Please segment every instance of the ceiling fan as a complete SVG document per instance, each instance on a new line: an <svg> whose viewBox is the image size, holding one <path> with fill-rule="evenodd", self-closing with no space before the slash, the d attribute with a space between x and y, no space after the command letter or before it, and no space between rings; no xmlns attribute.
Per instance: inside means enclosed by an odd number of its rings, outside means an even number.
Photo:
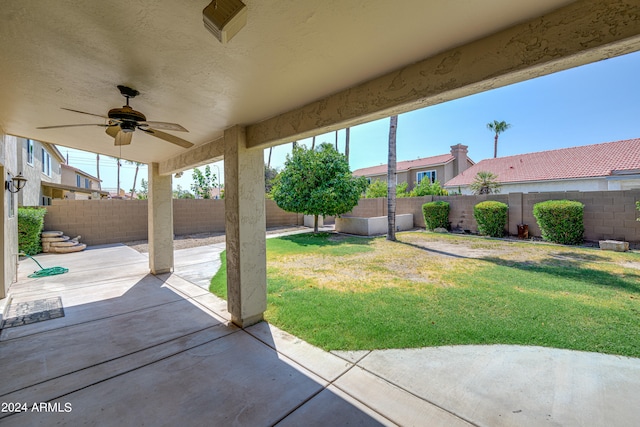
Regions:
<svg viewBox="0 0 640 427"><path fill-rule="evenodd" d="M69 127L92 126L106 127L106 133L114 139L116 146L127 145L131 143L133 132L138 129L150 135L185 148L191 148L193 144L183 139L167 133L163 132L157 129L186 132L189 131L182 126L174 123L147 121L145 115L138 111L132 109L129 105L129 99L139 95L138 91L127 86L119 85L117 87L126 99L126 105L121 108L116 108L109 110L107 116L96 114L65 108L61 109L78 113L99 117L108 120L108 124L80 124L62 125L38 127L37 129L48 129Z"/></svg>

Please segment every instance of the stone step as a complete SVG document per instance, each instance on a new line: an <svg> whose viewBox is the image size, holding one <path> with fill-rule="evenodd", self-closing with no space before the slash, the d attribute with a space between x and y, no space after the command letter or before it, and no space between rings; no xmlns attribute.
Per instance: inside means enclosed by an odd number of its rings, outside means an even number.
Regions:
<svg viewBox="0 0 640 427"><path fill-rule="evenodd" d="M78 252L83 250L86 248L86 244L85 244L80 243L73 246L59 247L51 247L49 251L49 253L67 253Z"/></svg>
<svg viewBox="0 0 640 427"><path fill-rule="evenodd" d="M61 231L44 231L40 234L43 238L54 237L63 236L64 233Z"/></svg>

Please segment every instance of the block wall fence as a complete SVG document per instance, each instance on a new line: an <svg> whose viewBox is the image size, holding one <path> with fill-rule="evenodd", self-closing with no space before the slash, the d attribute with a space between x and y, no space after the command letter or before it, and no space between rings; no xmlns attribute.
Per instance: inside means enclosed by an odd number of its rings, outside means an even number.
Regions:
<svg viewBox="0 0 640 427"><path fill-rule="evenodd" d="M47 206L47 213L45 217L45 230L59 230L71 237L82 235L81 241L89 245L116 243L148 239L148 209L146 200L66 200L54 199L51 206ZM224 200L206 199L173 199L174 235L183 235L208 232L225 232ZM303 215L283 211L271 200L265 200L266 227L303 225Z"/></svg>
<svg viewBox="0 0 640 427"><path fill-rule="evenodd" d="M539 237L541 233L533 214L533 207L536 203L548 200L560 200L565 199L578 201L584 204L584 239L591 241L610 239L640 243L640 222L636 220L638 213L635 202L640 200L640 190L621 191L520 193L474 196L428 196L416 198L401 198L396 200L396 214L413 213L415 227L425 227L421 206L428 201L442 200L450 203L449 219L452 229L467 230L473 233L477 232L477 224L473 216L473 208L476 204L486 200L493 200L505 203L509 206L508 215L508 233L517 236L517 224L527 224L529 228L529 235ZM361 199L359 205L348 215L370 217L387 215L387 198Z"/></svg>
<svg viewBox="0 0 640 427"><path fill-rule="evenodd" d="M473 207L481 201L494 200L505 203L509 206L508 217L508 233L517 236L517 224L528 224L530 236L540 236L540 232L532 213L534 204L542 201L566 199L579 201L585 205L584 212L585 239L593 241L611 239L640 243L640 224L635 204L640 198L640 190L622 191L518 193L476 196L431 196L397 199L397 214L413 213L415 227L425 227L421 204L435 200L443 200L450 203L450 213L449 218L452 228L477 232L477 224L473 216ZM54 199L45 216L45 230L59 230L71 237L82 235L82 241L90 245L105 244L148 239L147 200L62 200ZM207 232L224 232L224 200L175 199L173 203L174 235L182 235ZM265 199L266 227L304 225L303 215L283 211L271 200ZM371 217L387 215L387 198L371 199L362 199L348 216Z"/></svg>

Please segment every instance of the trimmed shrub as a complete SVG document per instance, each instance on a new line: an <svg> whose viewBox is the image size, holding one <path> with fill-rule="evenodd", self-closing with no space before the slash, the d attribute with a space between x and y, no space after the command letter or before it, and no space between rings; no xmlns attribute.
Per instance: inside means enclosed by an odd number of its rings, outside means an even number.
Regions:
<svg viewBox="0 0 640 427"><path fill-rule="evenodd" d="M441 227L447 229L449 224L448 219L450 206L448 202L442 201L436 201L432 202L429 202L422 205L422 209L425 223L427 229L430 230Z"/></svg>
<svg viewBox="0 0 640 427"><path fill-rule="evenodd" d="M478 226L478 230L479 234L494 237L503 237L505 233L505 229L507 222L508 205L504 203L496 201L485 201L475 205L473 214Z"/></svg>
<svg viewBox="0 0 640 427"><path fill-rule="evenodd" d="M18 209L18 241L19 251L27 254L28 255L34 255L40 253L42 249L41 244L41 235L44 225L44 217L46 213L46 208L36 208L22 207Z"/></svg>
<svg viewBox="0 0 640 427"><path fill-rule="evenodd" d="M543 239L556 243L574 245L582 243L584 230L583 221L584 204L576 201L562 200L550 200L535 204L533 210L533 214L541 231Z"/></svg>

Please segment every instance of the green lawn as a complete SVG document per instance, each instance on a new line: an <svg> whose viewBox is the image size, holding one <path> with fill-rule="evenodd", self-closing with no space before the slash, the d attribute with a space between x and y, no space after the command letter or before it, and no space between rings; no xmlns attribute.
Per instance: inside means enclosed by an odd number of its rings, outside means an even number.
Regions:
<svg viewBox="0 0 640 427"><path fill-rule="evenodd" d="M513 344L546 346L640 357L640 254L606 252L588 248L515 242L464 236L412 232L398 234L398 243L389 242L382 238L369 239L327 234L316 235L306 234L267 240L268 307L265 317L271 323L311 343L328 350L349 350L416 347L461 344ZM212 280L210 291L226 299L226 265L224 255L222 268Z"/></svg>

